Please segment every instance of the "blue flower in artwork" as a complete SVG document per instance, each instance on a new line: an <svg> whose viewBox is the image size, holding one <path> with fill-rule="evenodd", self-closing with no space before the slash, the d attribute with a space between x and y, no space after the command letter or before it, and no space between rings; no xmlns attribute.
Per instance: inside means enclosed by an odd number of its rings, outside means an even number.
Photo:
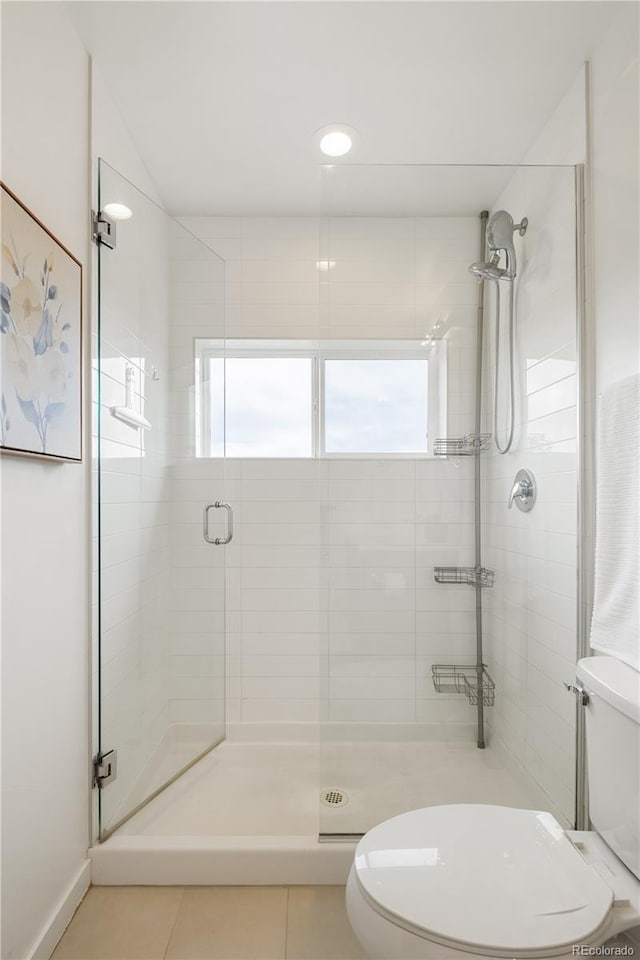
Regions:
<svg viewBox="0 0 640 960"><path fill-rule="evenodd" d="M44 413L44 419L50 423L59 420L63 415L65 408L65 402L50 402L47 406Z"/></svg>
<svg viewBox="0 0 640 960"><path fill-rule="evenodd" d="M53 318L51 313L46 306L43 311L42 320L39 330L33 340L34 352L36 356L43 355L53 344Z"/></svg>
<svg viewBox="0 0 640 960"><path fill-rule="evenodd" d="M11 292L9 287L4 282L0 282L0 332L4 333L9 329L10 323L11 301Z"/></svg>
<svg viewBox="0 0 640 960"><path fill-rule="evenodd" d="M10 428L10 420L7 415L7 406L4 392L2 393L0 401L0 439L2 443L6 442L7 435Z"/></svg>
<svg viewBox="0 0 640 960"><path fill-rule="evenodd" d="M57 295L57 288L55 285L51 285L48 290L47 297L50 301L56 299Z"/></svg>
<svg viewBox="0 0 640 960"><path fill-rule="evenodd" d="M16 389L16 396L23 414L28 421L34 425L39 432L41 428L41 419L32 400L23 401Z"/></svg>

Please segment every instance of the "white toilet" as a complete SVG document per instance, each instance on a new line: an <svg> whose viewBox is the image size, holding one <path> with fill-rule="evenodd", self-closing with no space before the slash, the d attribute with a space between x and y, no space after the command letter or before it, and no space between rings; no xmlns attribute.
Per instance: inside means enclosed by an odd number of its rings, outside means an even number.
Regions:
<svg viewBox="0 0 640 960"><path fill-rule="evenodd" d="M600 946L611 937L640 924L640 673L610 657L593 657L579 661L576 675L590 698L585 708L591 822L594 829L587 832L565 831L550 813L490 805L447 805L415 810L381 823L366 834L358 844L347 886L347 908L350 922L367 956L384 960L511 958L573 957L577 946Z"/></svg>

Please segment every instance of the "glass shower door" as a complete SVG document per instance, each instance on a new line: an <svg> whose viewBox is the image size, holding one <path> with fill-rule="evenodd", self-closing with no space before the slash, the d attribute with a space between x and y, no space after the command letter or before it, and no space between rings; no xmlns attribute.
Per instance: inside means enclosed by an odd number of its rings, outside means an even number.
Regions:
<svg viewBox="0 0 640 960"><path fill-rule="evenodd" d="M576 258L576 171L570 167L360 165L343 162L322 169L324 319L329 334L359 354L360 369L337 386L328 375L323 424L330 428L337 410L341 447L325 445L327 477L323 550L327 624L322 647L319 822L321 840L349 838L409 809L445 803L490 803L551 810L566 826L573 822L575 791L575 705L564 696L564 679L575 675L577 624L576 582L578 433ZM496 345L503 360L509 355L503 309L501 323L487 288L483 307L469 265L485 258L482 210L492 216L501 209L528 220L526 235L513 235L518 268L514 287L515 440L505 457L496 450L494 412ZM520 468L534 472L539 496L532 514L508 509L509 491ZM396 375L362 367L368 351L395 358ZM414 374L428 383L426 423L419 392L410 390ZM498 432L502 437L508 410L505 386L499 391ZM423 417L421 430L411 438L409 429ZM479 704L477 674L486 677ZM436 377L443 389L431 392Z"/></svg>
<svg viewBox="0 0 640 960"><path fill-rule="evenodd" d="M98 327L94 355L94 417L97 453L98 563L98 756L104 758L99 794L100 839L105 839L117 826L225 736L225 556L232 520L226 493L224 447L205 459L202 454L203 391L195 346L198 337L216 338L219 354L224 351L224 261L105 162L99 162L99 207L114 221L105 242L99 243Z"/></svg>

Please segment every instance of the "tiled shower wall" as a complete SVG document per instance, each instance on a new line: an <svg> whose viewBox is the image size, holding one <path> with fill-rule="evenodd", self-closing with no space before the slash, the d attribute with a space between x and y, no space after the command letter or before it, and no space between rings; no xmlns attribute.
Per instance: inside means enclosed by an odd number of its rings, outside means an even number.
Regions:
<svg viewBox="0 0 640 960"><path fill-rule="evenodd" d="M225 703L225 632L227 720L248 724L318 720L429 724L434 737L472 736L474 711L463 699L434 694L429 674L432 662L463 663L474 657L473 591L433 584L432 566L473 562L472 462L465 460L207 460L194 458L193 337L367 338L445 336L448 344L448 433L472 430L476 283L467 278L467 264L477 256L477 219L337 219L330 221L328 255L337 262L330 279L317 284L319 221L306 219L201 219L186 224L228 259L217 265L186 241L185 250L171 249L170 347L159 380L146 383L147 415L156 423L168 409L170 451L155 451L153 432L145 437L145 458L123 437L107 437L115 453L103 486L113 539L104 539L106 639L124 637L109 659L114 721L153 732L154 716L160 728L219 723ZM518 295L520 383L518 453L483 458L485 509L485 565L497 570L496 587L484 593L486 656L498 687L496 706L486 713L491 733L538 782L557 809L569 815L572 802L572 703L560 683L573 673L575 552L575 288L573 191L570 173L522 170L499 202L532 223L520 250L521 282ZM148 632L154 651L168 653L168 667L146 686L142 700L128 690L139 668L124 634L139 627L125 591L116 589L119 576L149 601L156 617ZM114 358L164 356L161 304L148 331L113 327ZM202 539L202 505L222 497L234 503L237 535L227 548L210 547ZM515 471L524 464L536 472L541 497L532 515L506 511L505 499ZM140 712L133 718L118 710L118 692ZM102 396L108 406L123 389L115 374L112 397ZM138 528L126 510L147 515ZM147 531L153 526L162 541L151 545ZM151 574L143 590L142 570Z"/></svg>
<svg viewBox="0 0 640 960"><path fill-rule="evenodd" d="M169 491L171 570L169 597L169 713L172 729L191 741L194 756L224 736L225 710L225 634L228 623L225 614L225 570L226 548L214 547L203 540L203 505L229 496L224 486L224 463L206 460L210 469L203 473L200 468L205 461L195 461L194 338L224 336L225 263L186 232L172 238L169 276L170 326L170 369L171 397L168 429L172 461L169 471Z"/></svg>
<svg viewBox="0 0 640 960"><path fill-rule="evenodd" d="M482 457L484 564L496 571L495 587L483 593L486 658L496 683L496 706L487 712L491 742L500 742L519 766L545 791L551 807L571 822L574 808L575 701L561 685L574 678L576 661L577 507L576 323L576 231L573 168L521 168L494 206L509 210L516 220L529 217L527 236L516 239L519 273L516 298L517 359L516 404L516 437L511 453ZM530 468L537 482L537 501L530 514L507 508L507 499L518 468ZM493 297L488 297L485 315L488 332L485 357L485 428L491 430L493 367Z"/></svg>
<svg viewBox="0 0 640 960"><path fill-rule="evenodd" d="M475 712L464 700L435 695L430 678L430 662L467 662L473 655L475 640L472 590L433 584L432 565L472 563L472 465L464 460L333 460L196 460L193 455L192 393L193 337L317 339L423 338L427 335L445 336L448 344L448 413L450 434L472 430L476 285L467 275L468 262L477 258L477 218L390 218L335 218L322 224L311 218L189 218L182 221L226 260L226 276L216 284L204 283L197 263L175 264L171 344L173 398L172 651L183 662L193 656L193 667L171 709L174 720L206 719L213 708L202 672L220 670L220 660L204 661L216 599L226 561L227 718L246 723L328 720L430 723L438 737L467 736ZM202 504L223 496L234 504L237 535L225 549L206 546L201 537ZM319 231L323 229L322 256L336 263L318 282Z"/></svg>
<svg viewBox="0 0 640 960"><path fill-rule="evenodd" d="M324 716L331 721L417 723L435 726L421 735L447 739L471 734L460 726L473 723L474 712L465 699L435 694L431 679L431 663L469 662L473 658L474 638L473 592L468 588L434 584L433 565L469 565L473 553L472 490L467 465L431 461L369 462L347 461L328 464L327 505L327 584L328 626L326 640L327 704Z"/></svg>

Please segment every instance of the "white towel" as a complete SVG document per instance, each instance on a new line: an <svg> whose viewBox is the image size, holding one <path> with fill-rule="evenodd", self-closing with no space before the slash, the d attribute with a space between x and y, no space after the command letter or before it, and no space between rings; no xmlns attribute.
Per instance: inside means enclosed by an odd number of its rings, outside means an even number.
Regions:
<svg viewBox="0 0 640 960"><path fill-rule="evenodd" d="M600 408L596 497L596 537L594 606L591 630L591 646L640 670L640 506L640 376L635 375L620 381L603 391Z"/></svg>

